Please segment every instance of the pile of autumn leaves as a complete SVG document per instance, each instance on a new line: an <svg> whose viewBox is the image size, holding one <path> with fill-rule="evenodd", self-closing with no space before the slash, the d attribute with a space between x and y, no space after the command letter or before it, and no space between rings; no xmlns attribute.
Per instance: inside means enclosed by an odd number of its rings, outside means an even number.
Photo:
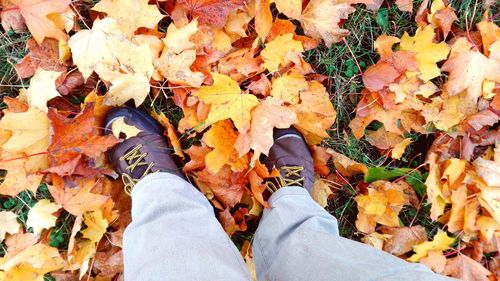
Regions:
<svg viewBox="0 0 500 281"><path fill-rule="evenodd" d="M121 236L130 219L130 200L124 193L120 182L109 179L116 176L105 159L104 151L119 141L113 136L101 136L102 120L109 110L132 99L138 107L150 94L154 97L170 91L184 115L175 129L163 114L152 114L166 129L165 133L178 156L185 161L184 170L213 204L228 235L247 229L247 221L257 219L267 204L263 197L264 179L277 174L263 167L258 160L273 145L272 130L292 125L302 132L313 151L317 175L313 197L324 207L331 192L329 180L338 180L326 163L334 163L337 173L346 178L368 171L367 167L318 145L335 121L336 114L323 83L326 77L316 74L302 56L303 52L316 47L323 40L327 46L340 41L349 33L338 24L355 10L350 4L330 0L292 1L274 0L277 11L290 19L279 19L272 14L269 1L189 1L159 1L157 6L145 0L102 0L91 9L92 25L80 30L77 24L80 12L70 1L3 0L4 6L11 9L2 14L2 26L19 30L27 26L34 39L28 42L29 53L15 68L21 78L31 77L29 88L21 90L17 98L4 98L7 107L0 122L0 168L8 171L0 189L0 194L14 197L25 189L35 193L40 183L46 183L54 200L42 199L30 208L27 221L21 225L13 211L0 211L0 238L6 246L6 255L0 259L0 276L9 280L41 280L47 271L57 278L88 275L100 280L108 280L122 273ZM400 227L398 215L404 206L412 204L418 209L422 203L405 181L377 181L359 190L357 229L366 234L365 242L412 261L427 263L435 272L466 278L468 273L483 278L493 275L498 262L483 257L497 251L500 216L500 148L493 149L499 133L493 126L498 120L500 97L498 93L500 53L500 29L486 18L475 32L452 30L455 13L441 1L435 0L428 12L426 0L417 13L418 30L414 36L381 36L374 42L381 60L363 73L365 89L350 127L357 138L364 137L382 152L395 159L401 158L413 139L405 137L411 132L422 133L440 132L429 154L429 175L426 182L433 220L440 220L458 239L457 251L450 248L457 242L441 229L430 242L422 226ZM67 247L58 249L48 245L62 215L70 214L74 220ZM131 137L140 132L123 122L117 122L112 133ZM199 135L202 143L183 150L178 137L181 133L183 137ZM77 92L86 95L85 100L79 107L66 101ZM440 89L434 82L443 70L450 75ZM377 9L383 1L352 1ZM375 119L384 126L375 131L364 130ZM158 31L158 23L167 18L170 22L165 32ZM295 23L299 23L305 35L297 34ZM408 11L408 1L396 1Z"/></svg>

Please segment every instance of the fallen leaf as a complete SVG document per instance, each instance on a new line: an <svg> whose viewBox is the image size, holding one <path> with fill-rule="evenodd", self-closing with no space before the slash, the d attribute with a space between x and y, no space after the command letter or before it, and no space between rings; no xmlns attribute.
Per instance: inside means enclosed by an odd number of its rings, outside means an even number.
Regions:
<svg viewBox="0 0 500 281"><path fill-rule="evenodd" d="M14 213L10 211L1 211L0 214L0 242L3 242L7 233L10 234L15 234L19 232L20 225L18 221L17 220L17 215Z"/></svg>
<svg viewBox="0 0 500 281"><path fill-rule="evenodd" d="M271 88L270 95L287 103L291 104L295 104L299 102L299 94L308 88L308 83L302 74L295 72L291 71L286 73L279 77L273 79Z"/></svg>
<svg viewBox="0 0 500 281"><path fill-rule="evenodd" d="M47 105L47 101L51 99L60 95L56 88L56 80L61 74L60 72L48 71L42 69L38 69L30 81L30 87L26 91L28 103L31 107L34 107L46 112L48 111Z"/></svg>
<svg viewBox="0 0 500 281"><path fill-rule="evenodd" d="M279 11L285 15L290 18L299 20L301 19L302 7L302 1L300 0L274 0L274 4L275 3L278 10Z"/></svg>
<svg viewBox="0 0 500 281"><path fill-rule="evenodd" d="M52 214L58 211L61 207L59 204L53 203L46 199L42 199L35 204L29 211L26 223L27 227L33 228L33 233L38 236L43 229L47 229L55 226L56 221L57 217Z"/></svg>
<svg viewBox="0 0 500 281"><path fill-rule="evenodd" d="M172 146L174 150L174 154L178 156L183 159L184 159L184 154L182 150L181 143L178 137L175 129L168 118L167 118L163 112L159 113L153 112L151 114L153 118L155 118L164 128L165 126L164 136L168 137L169 143Z"/></svg>
<svg viewBox="0 0 500 281"><path fill-rule="evenodd" d="M198 30L198 23L197 19L195 19L183 26L178 28L175 24L171 24L168 26L165 38L162 40L165 45L166 49L165 51L169 50L177 54L179 54L185 50L192 49L195 45L190 39Z"/></svg>
<svg viewBox="0 0 500 281"><path fill-rule="evenodd" d="M224 27L227 19L228 14L232 11L237 9L243 6L244 0L181 0L177 2L187 9L192 18L197 18L200 23L213 25L220 28Z"/></svg>
<svg viewBox="0 0 500 281"><path fill-rule="evenodd" d="M266 38L270 31L272 27L273 17L270 8L270 0L255 0L255 29L260 38Z"/></svg>
<svg viewBox="0 0 500 281"><path fill-rule="evenodd" d="M279 35L273 40L267 43L261 53L261 57L263 58L264 62L263 67L272 72L277 71L280 65L285 66L287 63L287 55L290 53L299 53L304 51L303 47L301 42L293 39L293 34L289 33L290 34Z"/></svg>
<svg viewBox="0 0 500 281"><path fill-rule="evenodd" d="M467 91L468 96L474 103L482 94L482 82L485 80L496 81L500 81L500 63L494 60L488 58L479 52L471 50L469 50L451 56L442 66L442 70L448 72L449 76L448 80L445 84L445 88L450 96L457 95L463 91Z"/></svg>
<svg viewBox="0 0 500 281"><path fill-rule="evenodd" d="M314 38L325 40L325 44L328 48L334 43L340 42L345 36L349 35L349 31L345 29L340 28L339 24L341 20L347 19L348 15L354 12L356 9L345 3L337 3L336 1L326 0L311 0L303 11L301 22L304 29L305 34Z"/></svg>
<svg viewBox="0 0 500 281"><path fill-rule="evenodd" d="M413 245L420 244L427 241L427 237L426 232L424 227L417 225L419 226L405 227L385 227L380 230L384 234L390 235L390 238L386 239L383 248L383 250L396 256L402 255L413 250Z"/></svg>
<svg viewBox="0 0 500 281"><path fill-rule="evenodd" d="M440 75L440 71L436 63L447 58L450 49L445 42L433 43L434 37L435 35L432 27L430 25L423 28L417 29L415 36L411 37L406 32L401 39L400 46L401 50L415 52L415 57L418 63L418 67L420 72L419 76L423 81L428 81Z"/></svg>
<svg viewBox="0 0 500 281"><path fill-rule="evenodd" d="M156 5L148 5L148 0L104 0L99 2L92 8L93 10L106 13L108 17L114 18L117 22L124 34L131 38L139 27L145 27L153 29L164 16L161 14Z"/></svg>
<svg viewBox="0 0 500 281"><path fill-rule="evenodd" d="M113 121L111 128L112 130L112 134L118 139L123 135L124 135L126 140L132 137L135 137L142 131L136 127L132 125L127 124L124 117L121 117Z"/></svg>
<svg viewBox="0 0 500 281"><path fill-rule="evenodd" d="M444 273L445 275L457 278L461 280L482 281L492 280L488 278L492 273L476 261L464 255L459 253L457 256L450 259L448 259L446 267Z"/></svg>
<svg viewBox="0 0 500 281"><path fill-rule="evenodd" d="M328 205L328 200L329 196L333 194L329 183L319 178L316 178L314 182L312 187L312 191L311 195L314 201L324 208Z"/></svg>
<svg viewBox="0 0 500 281"><path fill-rule="evenodd" d="M292 106L297 115L298 121L299 122L293 125L301 132L309 145L319 144L323 139L329 136L326 131L335 123L336 117L336 112L332 104L328 93L323 85L316 81L310 81L308 89L300 93L300 103Z"/></svg>
<svg viewBox="0 0 500 281"><path fill-rule="evenodd" d="M48 4L47 1L35 0L10 0L11 3L17 7L22 15L29 30L38 44L42 44L44 38L48 37L60 40L67 40L68 35L59 29L54 22L49 19L48 15L56 13L64 13L70 3L70 0L66 0L52 1Z"/></svg>
<svg viewBox="0 0 500 281"><path fill-rule="evenodd" d="M25 44L30 51L15 67L16 72L20 78L27 78L33 76L38 68L48 71L65 72L68 65L60 61L59 56L59 44L57 40L46 38L39 46L35 40L30 38ZM4 14L2 12L2 19Z"/></svg>
<svg viewBox="0 0 500 281"><path fill-rule="evenodd" d="M429 251L427 256L423 258L420 259L420 263L424 264L434 271L435 272L439 274L443 274L447 261L446 257L443 255L442 251Z"/></svg>
<svg viewBox="0 0 500 281"><path fill-rule="evenodd" d="M225 164L232 166L231 167L232 171L237 172L243 171L248 165L248 157L245 156L239 157L234 145L238 136L229 120L224 121L220 121L212 125L212 126L203 136L202 140L208 147L212 147L214 149L205 156L205 164L208 171L216 175Z"/></svg>
<svg viewBox="0 0 500 281"><path fill-rule="evenodd" d="M20 12L13 3L9 0L1 0L2 8L1 25L5 31L13 30L17 32L21 32L26 31L26 27L25 22Z"/></svg>
<svg viewBox="0 0 500 281"><path fill-rule="evenodd" d="M90 192L97 182L92 179L77 181L78 186L72 187L66 186L63 178L53 175L53 185L48 187L50 193L53 197L55 202L61 206L72 215L80 216L87 212L99 209L108 199L108 197Z"/></svg>
<svg viewBox="0 0 500 281"><path fill-rule="evenodd" d="M456 238L449 237L446 232L442 231L443 230L438 230L438 233L434 237L432 241L427 241L413 246L414 253L407 261L413 262L417 262L421 259L427 256L430 251L441 251L449 249L454 242Z"/></svg>
<svg viewBox="0 0 500 281"><path fill-rule="evenodd" d="M396 0L396 5L397 5L399 10L408 12L412 13L413 9L413 1L411 0Z"/></svg>
<svg viewBox="0 0 500 281"><path fill-rule="evenodd" d="M175 54L175 53L169 50L164 50L159 58L154 61L154 64L165 78L172 83L194 87L200 87L203 82L205 78L204 74L200 72L193 72L190 68L196 59L196 51L192 50L187 50L183 51L179 54Z"/></svg>
<svg viewBox="0 0 500 281"><path fill-rule="evenodd" d="M69 175L73 174L78 164L80 157L85 156L95 158L112 146L119 142L113 135L103 136L98 135L95 127L94 129L94 119L93 115L94 109L94 104L89 104L81 113L72 119L67 118L51 108L48 114L53 131L52 141L48 149L49 161L49 168L47 171L63 176Z"/></svg>
<svg viewBox="0 0 500 281"><path fill-rule="evenodd" d="M62 269L66 263L60 255L58 249L47 245L40 242L18 253L12 257L6 257L0 258L0 270L4 271L7 280L42 280L45 273Z"/></svg>
<svg viewBox="0 0 500 281"><path fill-rule="evenodd" d="M253 95L242 92L237 82L233 80L228 76L216 73L212 73L212 77L214 81L213 85L209 86L202 86L192 94L197 97L202 101L211 106L210 112L205 122L211 124L229 118L233 121L235 126L240 132L244 132L249 129L251 117L250 112L258 103L257 98Z"/></svg>
<svg viewBox="0 0 500 281"><path fill-rule="evenodd" d="M403 155L407 147L413 142L411 138L405 138L405 139L400 142L401 143L396 144L392 150L391 154L391 158L399 160Z"/></svg>
<svg viewBox="0 0 500 281"><path fill-rule="evenodd" d="M292 108L286 107L282 105L282 101L273 97L269 97L253 109L252 114L252 119L250 129L247 133L241 134L236 142L235 146L240 155L246 154L250 148L253 150L252 164L256 161L262 153L268 155L270 149L274 142L273 135L273 128L279 128L284 129L289 127L298 121L297 116Z"/></svg>
<svg viewBox="0 0 500 281"><path fill-rule="evenodd" d="M356 227L363 232L369 234L375 231L376 223L392 227L399 226L399 220L398 215L404 205L409 205L409 199L400 185L394 184L390 182L380 181L376 181L371 184L366 195L362 194L356 196L355 199L358 205L358 214L356 222Z"/></svg>
<svg viewBox="0 0 500 281"><path fill-rule="evenodd" d="M99 210L88 212L83 215L85 225L88 227L80 231L80 232L84 238L88 239L93 243L99 242L105 233L108 226L108 222L102 217L102 212Z"/></svg>

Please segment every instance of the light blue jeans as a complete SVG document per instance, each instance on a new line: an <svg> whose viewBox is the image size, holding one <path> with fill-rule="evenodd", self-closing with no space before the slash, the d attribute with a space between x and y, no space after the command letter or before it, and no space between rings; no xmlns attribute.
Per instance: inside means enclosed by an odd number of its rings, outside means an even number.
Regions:
<svg viewBox="0 0 500 281"><path fill-rule="evenodd" d="M204 280L225 280L236 281L251 280L248 270L240 254L215 217L214 211L208 200L192 185L179 177L168 173L155 173L147 176L136 185L132 192L132 222L125 231L123 250L126 281L153 280L185 280L189 281ZM253 252L258 280L298 280L302 281L317 280L452 280L433 273L423 265L411 264L391 255L361 243L340 237L336 219L313 201L305 189L298 187L288 187L279 190L271 196L269 202L272 208L265 209L253 242Z"/></svg>

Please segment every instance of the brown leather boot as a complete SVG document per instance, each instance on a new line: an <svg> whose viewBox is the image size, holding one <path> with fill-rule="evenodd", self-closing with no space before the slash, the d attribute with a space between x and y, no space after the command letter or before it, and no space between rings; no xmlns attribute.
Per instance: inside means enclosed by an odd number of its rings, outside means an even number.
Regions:
<svg viewBox="0 0 500 281"><path fill-rule="evenodd" d="M170 149L163 134L164 128L151 117L145 113L136 109L126 108L115 108L109 112L106 118L105 125L105 134L112 134L112 123L122 118L125 123L129 125L134 126L141 131L137 136L126 139L122 142L114 146L108 153L109 160L117 172L120 174L125 185L125 191L129 194L136 183L146 175L157 172L166 172L174 174L184 178L174 160Z"/></svg>
<svg viewBox="0 0 500 281"><path fill-rule="evenodd" d="M274 129L274 143L270 150L268 157L263 160L263 164L269 169L276 168L280 171L280 177L274 179L265 183L269 191L273 192L281 188L289 186L300 186L311 192L314 178L313 162L311 154L301 134L294 128L293 127L286 129Z"/></svg>

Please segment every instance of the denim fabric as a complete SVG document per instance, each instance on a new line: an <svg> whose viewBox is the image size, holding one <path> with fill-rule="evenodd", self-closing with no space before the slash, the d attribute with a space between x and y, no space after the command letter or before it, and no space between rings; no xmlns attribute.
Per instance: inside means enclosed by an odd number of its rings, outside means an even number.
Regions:
<svg viewBox="0 0 500 281"><path fill-rule="evenodd" d="M248 270L237 249L228 237L215 217L213 208L205 197L189 183L175 175L164 173L156 173L146 177L138 183L132 192L132 222L125 231L123 249L126 281L155 280L227 280L236 281L251 280ZM305 189L297 187L287 187L276 192L270 199L271 208L265 210L253 242L253 252L258 280L424 280L428 281L452 279L434 274L423 265L411 264L391 255L361 243L340 237L336 219L313 201Z"/></svg>

